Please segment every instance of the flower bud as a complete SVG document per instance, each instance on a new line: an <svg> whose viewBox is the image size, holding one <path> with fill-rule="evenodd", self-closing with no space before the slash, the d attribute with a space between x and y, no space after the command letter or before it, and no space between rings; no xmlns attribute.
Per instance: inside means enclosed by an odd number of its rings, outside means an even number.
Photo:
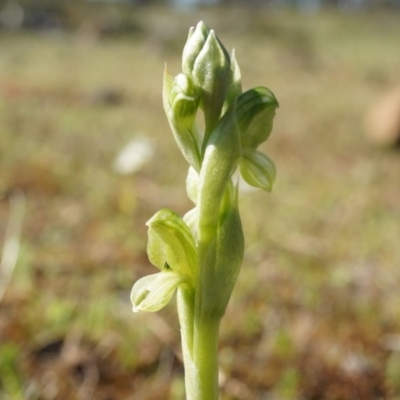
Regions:
<svg viewBox="0 0 400 400"><path fill-rule="evenodd" d="M184 73L190 74L193 69L194 64L197 57L204 45L210 32L210 30L204 22L200 21L197 25L196 28L190 27L188 39L183 51L182 62L182 69Z"/></svg>
<svg viewBox="0 0 400 400"><path fill-rule="evenodd" d="M247 147L256 148L262 143L267 140L271 132L276 109L280 106L273 93L268 89L264 87L257 87L247 91L239 96L237 102L237 114L238 122L241 134L241 142L243 148Z"/></svg>
<svg viewBox="0 0 400 400"><path fill-rule="evenodd" d="M201 105L205 115L205 120L208 132L212 131L221 115L222 108L226 99L229 89L233 82L233 72L231 69L231 61L227 51L216 36L214 31L209 29L203 22L200 22L195 29L191 31L183 53L183 62L182 64L183 72L190 76L195 84L201 91Z"/></svg>
<svg viewBox="0 0 400 400"><path fill-rule="evenodd" d="M184 157L196 170L200 170L200 139L194 121L199 99L196 96L197 91L189 77L183 74L178 75L178 77L174 79L165 67L163 86L163 103L165 112L175 139Z"/></svg>
<svg viewBox="0 0 400 400"><path fill-rule="evenodd" d="M174 83L173 83L169 97L169 101L175 123L177 127L182 130L187 129L191 129L196 116L197 108L198 110L199 100L198 91L190 78L186 75L181 73L175 77Z"/></svg>

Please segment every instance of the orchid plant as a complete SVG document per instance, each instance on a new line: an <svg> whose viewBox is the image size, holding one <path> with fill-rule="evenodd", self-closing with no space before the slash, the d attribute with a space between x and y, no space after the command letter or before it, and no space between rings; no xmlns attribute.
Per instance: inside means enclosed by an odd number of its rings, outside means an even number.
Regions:
<svg viewBox="0 0 400 400"><path fill-rule="evenodd" d="M244 239L238 205L238 180L234 174L238 168L244 180L249 184L269 192L272 188L276 175L275 165L269 157L256 148L269 137L278 103L273 93L265 87L258 87L242 92L240 71L234 53L230 55L212 30L202 22L191 28L183 51L182 72L174 78L166 69L164 73L163 96L164 108L175 139L189 167L186 183L187 195L195 206L182 217L170 210L162 209L148 221L148 244L147 249L149 261L161 271L142 278L134 284L131 295L134 311L156 311L164 307L177 290L177 305L180 323L185 374L186 395L188 400L218 400L218 338L221 319L224 315L241 266L244 252ZM200 109L204 117L204 129L199 128L197 114Z"/></svg>

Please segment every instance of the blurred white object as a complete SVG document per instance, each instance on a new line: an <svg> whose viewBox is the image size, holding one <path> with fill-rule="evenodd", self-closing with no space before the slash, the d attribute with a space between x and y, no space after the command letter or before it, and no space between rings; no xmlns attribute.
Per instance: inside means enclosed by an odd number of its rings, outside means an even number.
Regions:
<svg viewBox="0 0 400 400"><path fill-rule="evenodd" d="M150 161L154 154L154 147L149 139L142 137L138 137L126 143L127 144L122 150L117 157L114 162L113 167L116 172L122 175L126 175L135 173L139 170L149 161Z"/></svg>
<svg viewBox="0 0 400 400"><path fill-rule="evenodd" d="M364 123L366 134L370 141L378 145L389 146L400 144L400 86L399 86L389 91L380 98L374 100L370 110L367 113L365 117Z"/></svg>
<svg viewBox="0 0 400 400"><path fill-rule="evenodd" d="M18 192L10 197L10 213L8 222L6 228L5 238L2 256L0 263L0 304L5 292L11 280L14 269L16 265L19 253L21 232L23 219L24 218L26 202L24 194L22 192Z"/></svg>

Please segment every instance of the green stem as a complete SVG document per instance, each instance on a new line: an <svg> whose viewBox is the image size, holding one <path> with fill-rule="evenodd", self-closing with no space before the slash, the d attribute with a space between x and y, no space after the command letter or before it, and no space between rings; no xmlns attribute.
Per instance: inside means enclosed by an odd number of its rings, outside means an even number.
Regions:
<svg viewBox="0 0 400 400"><path fill-rule="evenodd" d="M235 109L231 108L215 128L215 122L206 121L206 131L202 149L203 161L200 172L197 207L199 214L197 223L198 233L197 241L198 261L198 269L195 279L195 291L193 301L186 307L182 306L186 301L183 297L178 305L180 317L185 368L185 380L187 400L218 400L218 342L220 322L225 310L225 297L219 298L217 276L218 261L224 253L230 252L228 248L218 249L218 224L220 220L221 204L227 187L230 183L230 178L240 156L240 138L236 118Z"/></svg>
<svg viewBox="0 0 400 400"><path fill-rule="evenodd" d="M181 330L181 335L182 349L185 372L185 384L189 399L190 387L190 382L194 382L196 379L196 369L193 360L193 338L194 316L194 293L191 293L179 287L177 295L177 303L178 313Z"/></svg>
<svg viewBox="0 0 400 400"><path fill-rule="evenodd" d="M207 318L195 320L194 343L193 356L197 374L195 380L191 382L187 392L187 400L218 400L218 343L220 319Z"/></svg>
<svg viewBox="0 0 400 400"><path fill-rule="evenodd" d="M185 372L185 383L187 400L218 400L218 343L220 319L213 317L201 317L198 312L193 315L193 297L184 291L180 290L178 294L178 309L181 328L182 344Z"/></svg>

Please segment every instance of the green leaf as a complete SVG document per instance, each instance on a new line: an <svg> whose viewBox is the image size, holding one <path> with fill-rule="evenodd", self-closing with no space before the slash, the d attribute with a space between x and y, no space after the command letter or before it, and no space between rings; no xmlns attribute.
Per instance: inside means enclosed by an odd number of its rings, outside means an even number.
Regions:
<svg viewBox="0 0 400 400"><path fill-rule="evenodd" d="M222 197L233 173L237 167L241 153L240 140L240 133L236 118L235 107L234 103L218 123L211 135L207 145L200 174L198 190L199 228L199 239L202 240L201 233L202 232L208 235L213 235L216 228Z"/></svg>
<svg viewBox="0 0 400 400"><path fill-rule="evenodd" d="M262 189L269 192L271 191L276 178L276 168L274 162L265 154L251 148L245 148L240 163L240 171L243 178L249 185Z"/></svg>
<svg viewBox="0 0 400 400"><path fill-rule="evenodd" d="M203 309L212 315L222 317L224 314L239 273L242 263L244 251L244 239L241 221L238 206L238 188L232 186L227 187L224 197L223 206L223 211L220 215L217 233L215 242L210 246L205 256L204 264L213 265L213 271L204 285L203 302Z"/></svg>
<svg viewBox="0 0 400 400"><path fill-rule="evenodd" d="M243 148L248 147L256 148L262 143L267 140L272 130L275 113L279 105L273 93L268 89L264 87L256 87L249 90L239 96L237 102L237 116L241 134L241 142Z"/></svg>
<svg viewBox="0 0 400 400"><path fill-rule="evenodd" d="M182 274L178 274L173 272L166 271L144 277L138 280L134 285L131 292L131 301L133 305L133 311L138 312L142 311L153 312L157 311L164 307L171 299L177 287L181 284L189 281L189 277Z"/></svg>
<svg viewBox="0 0 400 400"><path fill-rule="evenodd" d="M162 271L166 263L175 272L191 276L193 279L197 265L197 252L193 237L189 228L179 215L168 209L163 209L156 213L147 223L149 229L147 250L150 261Z"/></svg>

